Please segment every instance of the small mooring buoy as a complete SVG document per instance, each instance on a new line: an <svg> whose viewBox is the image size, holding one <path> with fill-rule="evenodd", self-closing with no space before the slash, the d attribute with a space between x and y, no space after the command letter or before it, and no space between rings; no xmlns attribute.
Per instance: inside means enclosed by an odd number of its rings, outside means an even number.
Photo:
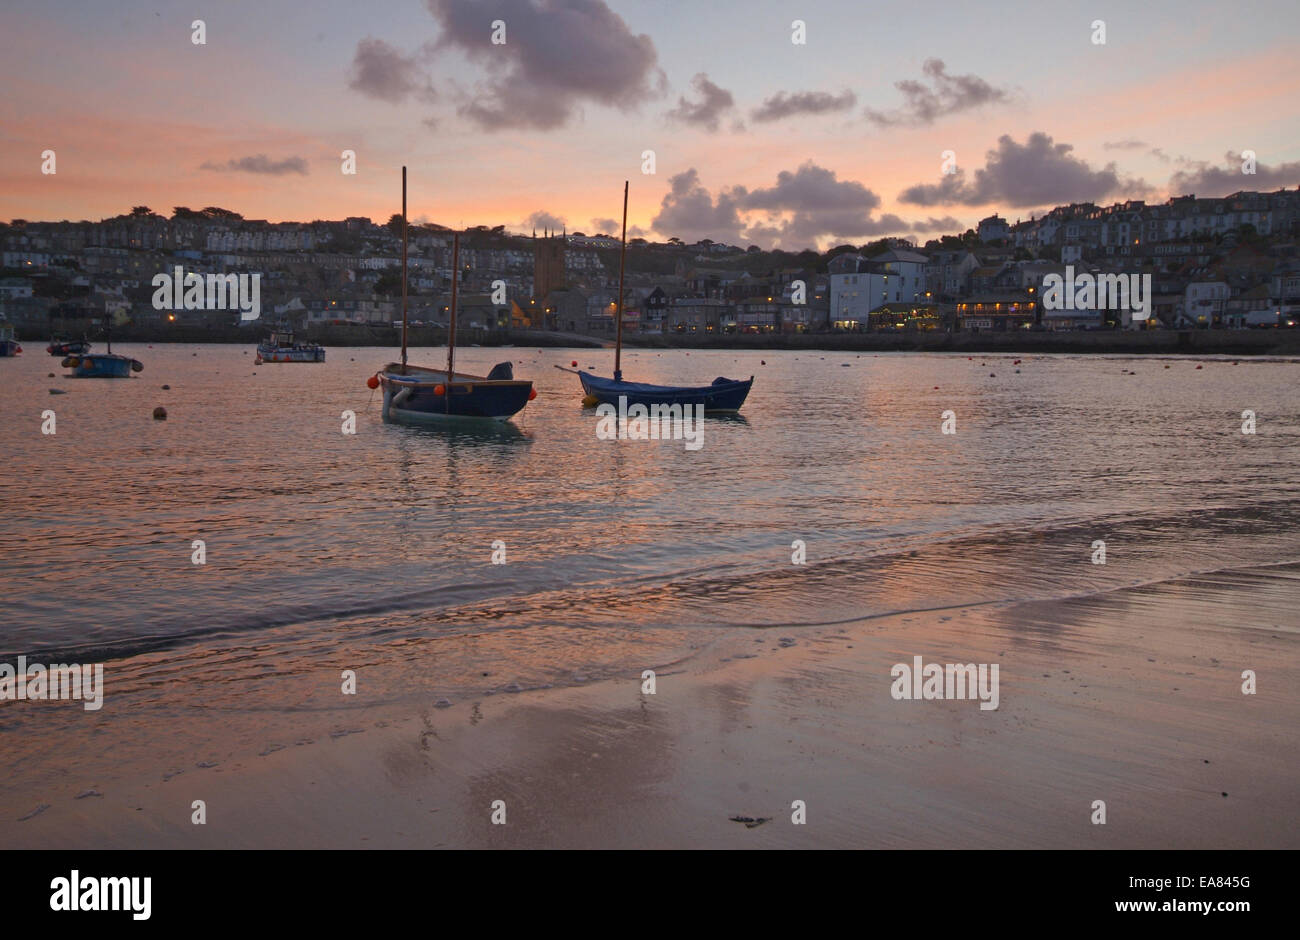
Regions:
<svg viewBox="0 0 1300 940"><path fill-rule="evenodd" d="M170 387L171 388L169 384L165 384L161 386L161 389L166 390L170 390Z"/></svg>
<svg viewBox="0 0 1300 940"><path fill-rule="evenodd" d="M158 406L154 408L152 415L155 420L166 420L167 416L166 409L162 406Z"/></svg>

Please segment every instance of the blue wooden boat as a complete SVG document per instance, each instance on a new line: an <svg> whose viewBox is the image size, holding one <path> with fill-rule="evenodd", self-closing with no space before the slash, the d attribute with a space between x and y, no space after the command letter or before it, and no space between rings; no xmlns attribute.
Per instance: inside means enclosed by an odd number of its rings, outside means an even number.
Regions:
<svg viewBox="0 0 1300 940"><path fill-rule="evenodd" d="M101 354L83 354L66 357L62 362L63 367L74 369L70 377L83 378L129 378L132 371L138 372L143 370L143 364L130 357L109 353Z"/></svg>
<svg viewBox="0 0 1300 940"><path fill-rule="evenodd" d="M619 406L620 399L625 398L628 407L638 403L648 408L654 405L703 405L706 414L737 414L752 387L753 376L744 381L718 377L708 386L672 386L624 381L621 370L621 359L628 185L625 180L619 290L617 303L615 360L613 378L606 378L556 365L563 371L573 372L579 376L584 393L584 405L593 406L600 404Z"/></svg>
<svg viewBox="0 0 1300 940"><path fill-rule="evenodd" d="M90 353L72 354L62 360L62 367L74 369L70 377L83 378L129 378L132 371L139 372L143 369L142 362L133 358L111 353L111 317L105 322L106 342L107 352L102 354Z"/></svg>
<svg viewBox="0 0 1300 940"><path fill-rule="evenodd" d="M407 362L407 287L406 170L402 168L403 257L402 270L402 344L400 361L389 364L366 381L369 388L383 388L383 421L421 425L473 421L505 421L520 411L536 394L531 381L514 379L510 361L499 363L485 377L456 372L454 367L459 259L459 232L454 237L447 366L444 370L412 365Z"/></svg>
<svg viewBox="0 0 1300 940"><path fill-rule="evenodd" d="M753 376L745 380L734 380L721 377L715 379L711 385L694 387L682 386L666 386L622 381L573 370L578 374L587 399L600 403L618 406L620 398L625 397L628 405L641 404L648 408L652 405L703 405L706 414L718 414L737 413L745 401L753 382Z"/></svg>
<svg viewBox="0 0 1300 940"><path fill-rule="evenodd" d="M446 371L390 362L377 376L384 393L382 416L385 421L405 423L437 423L447 420L470 419L504 421L518 413L535 395L531 381L514 379L511 363L503 362L494 367L485 378L456 372L448 383Z"/></svg>

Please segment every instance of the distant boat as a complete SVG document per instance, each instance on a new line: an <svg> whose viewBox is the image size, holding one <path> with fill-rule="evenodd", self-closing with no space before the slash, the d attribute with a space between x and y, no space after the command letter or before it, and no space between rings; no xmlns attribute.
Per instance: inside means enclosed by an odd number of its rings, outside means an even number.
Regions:
<svg viewBox="0 0 1300 940"><path fill-rule="evenodd" d="M273 331L268 339L258 345L256 364L270 363L289 363L304 362L313 363L325 361L325 348L317 344L295 342L293 330L283 327Z"/></svg>
<svg viewBox="0 0 1300 940"><path fill-rule="evenodd" d="M14 328L0 312L0 357L13 357L22 352L22 348L15 338Z"/></svg>
<svg viewBox="0 0 1300 940"><path fill-rule="evenodd" d="M50 355L56 357L85 353L90 350L91 345L86 339L76 340L68 340L57 335L52 338L51 342L46 348L46 352Z"/></svg>
<svg viewBox="0 0 1300 940"><path fill-rule="evenodd" d="M105 320L107 352L102 354L86 353L69 355L62 360L62 367L74 369L70 377L85 378L129 378L132 371L139 372L143 369L142 362L133 358L111 353L111 314Z"/></svg>
<svg viewBox="0 0 1300 940"><path fill-rule="evenodd" d="M653 405L702 405L706 414L737 413L745 401L753 382L753 376L746 380L737 380L718 377L708 386L668 386L624 381L621 370L621 358L623 315L623 293L626 246L628 184L625 180L622 243L620 262L620 276L616 318L616 348L613 378L607 378L556 365L559 369L578 375L584 392L583 405L592 406L606 404L617 406L624 397L628 406L639 404L649 407Z"/></svg>
<svg viewBox="0 0 1300 940"><path fill-rule="evenodd" d="M389 364L366 381L369 388L383 388L382 418L387 422L414 424L437 424L451 421L480 420L507 421L537 395L530 380L514 380L510 361L499 363L484 377L455 372L454 367L459 259L459 232L454 235L453 249L451 310L448 334L448 353L446 369L410 365L407 361L407 282L406 170L403 166L402 176L403 261L402 270L402 338L401 361Z"/></svg>

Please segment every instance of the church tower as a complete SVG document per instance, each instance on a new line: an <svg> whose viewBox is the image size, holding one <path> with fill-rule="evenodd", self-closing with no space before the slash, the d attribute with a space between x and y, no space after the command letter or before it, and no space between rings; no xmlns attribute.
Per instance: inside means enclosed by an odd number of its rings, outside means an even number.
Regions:
<svg viewBox="0 0 1300 940"><path fill-rule="evenodd" d="M534 231L534 299L539 307L543 305L547 296L553 291L567 288L565 260L566 238L545 230L540 241Z"/></svg>

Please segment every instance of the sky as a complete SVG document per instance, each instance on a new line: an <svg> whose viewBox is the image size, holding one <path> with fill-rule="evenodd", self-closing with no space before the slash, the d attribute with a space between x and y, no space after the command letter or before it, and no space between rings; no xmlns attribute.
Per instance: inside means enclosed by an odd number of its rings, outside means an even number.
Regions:
<svg viewBox="0 0 1300 940"><path fill-rule="evenodd" d="M400 166L409 166L409 218L457 227L484 224L528 233L534 225L616 234L624 179L630 180L629 233L799 250L897 235L918 240L963 230L996 211L1012 221L1070 202L1163 201L1172 194L1212 195L1300 186L1300 4L1285 2L1066 2L906 4L831 0L378 0L372 3L215 0L108 4L6 1L0 57L0 218L96 220L146 205L168 216L175 206L228 208L251 218L298 222L360 215L383 221L400 209ZM343 150L356 153L356 174L341 172ZM55 151L55 173L41 172L46 150ZM1255 153L1254 175L1241 173L1245 152ZM205 44L193 43L195 19L203 19Z"/></svg>

